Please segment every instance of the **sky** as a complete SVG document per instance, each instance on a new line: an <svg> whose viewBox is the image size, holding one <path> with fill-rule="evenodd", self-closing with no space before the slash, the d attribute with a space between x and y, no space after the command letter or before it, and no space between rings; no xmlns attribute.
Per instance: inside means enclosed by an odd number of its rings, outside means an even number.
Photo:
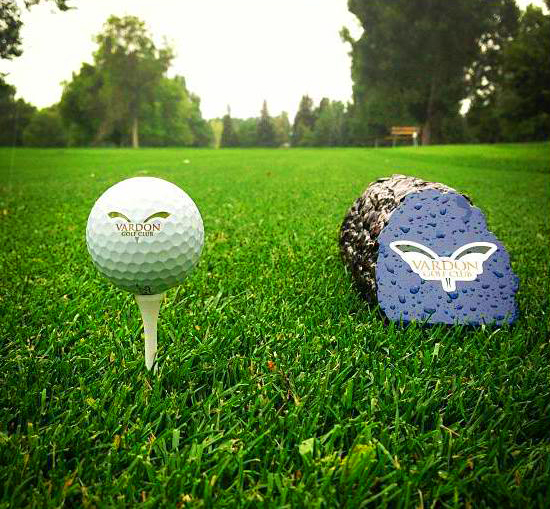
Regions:
<svg viewBox="0 0 550 509"><path fill-rule="evenodd" d="M145 21L156 43L161 45L165 39L177 51L169 75L179 74L185 77L188 88L201 97L201 110L205 118L222 117L230 105L232 116L243 118L259 115L263 100L267 100L270 114L276 115L285 110L293 118L302 95L307 94L317 103L323 97L346 102L351 100L352 85L350 67L349 46L340 39L339 32L346 25L354 38L359 37L362 31L356 19L347 9L347 0L72 0L73 10L61 13L48 1L23 11L22 22L23 55L10 61L0 59L0 73L7 73L6 81L16 86L18 96L39 107L49 106L60 100L63 82L71 79L72 73L78 71L83 61L91 63L96 45L92 38L100 32L109 15L135 15ZM525 7L530 0L519 0L520 6ZM542 5L542 0L534 0L535 4Z"/></svg>

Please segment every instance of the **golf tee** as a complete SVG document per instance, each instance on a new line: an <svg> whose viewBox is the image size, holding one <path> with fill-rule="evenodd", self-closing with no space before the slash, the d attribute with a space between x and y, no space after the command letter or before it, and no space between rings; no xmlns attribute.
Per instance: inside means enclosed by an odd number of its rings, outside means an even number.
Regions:
<svg viewBox="0 0 550 509"><path fill-rule="evenodd" d="M157 325L160 306L164 294L156 294L154 295L136 295L136 300L140 309L144 327L145 347L145 363L148 370L150 370L154 367L154 372L158 371L155 362L157 350Z"/></svg>

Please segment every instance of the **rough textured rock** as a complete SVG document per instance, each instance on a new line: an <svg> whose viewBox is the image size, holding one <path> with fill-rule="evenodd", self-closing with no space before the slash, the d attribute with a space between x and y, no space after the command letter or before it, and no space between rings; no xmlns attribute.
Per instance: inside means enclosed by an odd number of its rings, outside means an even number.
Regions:
<svg viewBox="0 0 550 509"><path fill-rule="evenodd" d="M390 216L408 194L429 189L434 189L446 192L457 192L453 189L440 183L428 182L418 178L401 175L393 175L388 178L382 178L370 184L364 193L355 201L345 217L341 227L340 240L341 253L345 263L350 269L359 288L369 300L376 301L376 287L375 270L378 253L378 236L389 220Z"/></svg>

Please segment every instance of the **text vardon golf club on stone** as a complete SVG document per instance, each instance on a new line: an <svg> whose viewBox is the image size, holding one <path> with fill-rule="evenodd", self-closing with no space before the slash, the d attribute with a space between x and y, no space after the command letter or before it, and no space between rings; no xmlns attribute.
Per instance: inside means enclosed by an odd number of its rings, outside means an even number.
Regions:
<svg viewBox="0 0 550 509"><path fill-rule="evenodd" d="M481 272L477 262L448 260L443 260L435 261L435 260L430 263L423 261L422 262L412 261L414 268L420 272L425 277L468 277L472 276L472 269L474 274Z"/></svg>

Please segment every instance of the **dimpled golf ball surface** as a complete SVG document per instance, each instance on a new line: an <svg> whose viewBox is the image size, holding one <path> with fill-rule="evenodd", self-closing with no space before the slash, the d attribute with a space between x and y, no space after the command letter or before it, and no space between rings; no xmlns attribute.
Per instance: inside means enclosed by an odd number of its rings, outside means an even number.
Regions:
<svg viewBox="0 0 550 509"><path fill-rule="evenodd" d="M198 209L190 197L176 185L158 178L146 177L136 177L119 182L110 188L97 200L90 213L87 224L86 237L88 249L96 268L116 286L136 294L158 294L181 283L198 262L204 242L204 231L202 219Z"/></svg>

